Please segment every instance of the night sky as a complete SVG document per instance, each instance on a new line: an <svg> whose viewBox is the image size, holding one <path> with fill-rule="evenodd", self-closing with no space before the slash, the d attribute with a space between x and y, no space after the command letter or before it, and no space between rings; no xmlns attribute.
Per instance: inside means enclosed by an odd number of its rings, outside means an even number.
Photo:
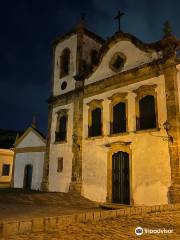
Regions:
<svg viewBox="0 0 180 240"><path fill-rule="evenodd" d="M126 13L122 19L122 30L134 35L144 42L152 42L161 39L163 35L163 23L168 19L171 24L175 35L180 38L180 0L121 0L74 0L7 0L1 1L0 12L0 29L1 33L0 40L0 99L1 106L0 117L0 128L15 130L23 130L31 124L33 113L37 115L37 124L39 129L46 133L47 129L47 105L46 101L49 95L49 85L51 72L52 42L55 38L71 30L79 20L82 12L87 12L86 23L88 28L106 39L114 34L117 29L117 24L113 19L119 9Z"/></svg>

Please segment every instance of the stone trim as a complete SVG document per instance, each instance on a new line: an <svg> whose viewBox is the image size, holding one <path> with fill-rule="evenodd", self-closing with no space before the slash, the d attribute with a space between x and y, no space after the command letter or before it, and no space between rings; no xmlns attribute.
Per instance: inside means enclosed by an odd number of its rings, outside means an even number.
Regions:
<svg viewBox="0 0 180 240"><path fill-rule="evenodd" d="M14 236L22 234L26 234L50 231L55 231L62 228L60 226L68 226L72 224L80 223L93 222L101 221L107 219L115 218L120 217L126 217L134 215L142 215L152 213L156 213L170 210L175 211L180 209L180 204L167 204L165 205L144 206L140 206L128 207L123 209L109 210L104 210L84 212L75 214L50 217L43 217L24 220L16 220L2 221L0 224L0 238L5 238L5 239L9 236Z"/></svg>
<svg viewBox="0 0 180 240"><path fill-rule="evenodd" d="M160 76L160 75L164 74L163 71L167 68L168 68L162 61L157 60L152 63L148 63L140 66L133 69L128 70L124 72L119 73L115 75L98 81L97 82L86 85L84 87L76 89L60 95L54 96L52 96L47 100L49 104L53 104L55 106L62 106L69 103L73 102L74 96L80 91L84 91L84 97L82 98L88 98L92 96L100 94L108 91L127 86L131 84L137 83L151 78ZM178 65L177 60L173 63L169 64L169 68L171 66L172 67Z"/></svg>
<svg viewBox="0 0 180 240"><path fill-rule="evenodd" d="M170 159L171 173L171 185L169 188L169 198L171 203L175 203L180 202L180 118L178 93L177 76L177 68L174 66L169 66L164 70L165 82L165 86L167 113L167 121L170 123L171 127L169 131L168 130L168 135L172 137L173 138L173 142L168 142ZM167 61L167 65L169 64ZM171 62L171 60L168 61Z"/></svg>
<svg viewBox="0 0 180 240"><path fill-rule="evenodd" d="M130 205L133 205L132 187L132 153L129 144L131 143L127 142L113 142L115 143L111 143L108 145L105 146L109 148L107 160L107 202L111 203L112 201L112 158L113 154L118 152L120 151L125 152L129 154L129 173L130 181L129 179L130 189Z"/></svg>
<svg viewBox="0 0 180 240"><path fill-rule="evenodd" d="M52 117L53 107L52 109L52 104L49 104L48 109L48 132L47 139L46 152L44 156L43 174L43 176L41 186L41 190L44 191L48 191L49 189L49 166L50 150L51 137L51 133L50 130L51 132Z"/></svg>
<svg viewBox="0 0 180 240"><path fill-rule="evenodd" d="M44 146L39 146L37 147L31 147L17 148L15 149L15 153L19 153L32 152L45 152L46 151L46 147Z"/></svg>
<svg viewBox="0 0 180 240"><path fill-rule="evenodd" d="M73 122L73 126L72 145L72 151L73 155L72 162L72 171L71 180L69 188L69 191L74 191L77 193L81 194L82 190L82 139L83 119L83 92L81 91L76 95L74 97L74 105Z"/></svg>

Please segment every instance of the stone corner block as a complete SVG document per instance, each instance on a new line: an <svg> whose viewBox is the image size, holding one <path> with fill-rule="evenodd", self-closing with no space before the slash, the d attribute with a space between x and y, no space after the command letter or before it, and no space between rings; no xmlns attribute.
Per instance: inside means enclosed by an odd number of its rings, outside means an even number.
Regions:
<svg viewBox="0 0 180 240"><path fill-rule="evenodd" d="M32 230L32 221L20 221L19 226L19 233L21 234L26 233L30 233Z"/></svg>
<svg viewBox="0 0 180 240"><path fill-rule="evenodd" d="M44 219L42 218L34 218L32 222L32 232L41 232L42 231L43 233L44 229Z"/></svg>
<svg viewBox="0 0 180 240"><path fill-rule="evenodd" d="M12 222L4 222L3 224L2 235L5 236L14 235L18 234L19 230L19 221L14 221Z"/></svg>

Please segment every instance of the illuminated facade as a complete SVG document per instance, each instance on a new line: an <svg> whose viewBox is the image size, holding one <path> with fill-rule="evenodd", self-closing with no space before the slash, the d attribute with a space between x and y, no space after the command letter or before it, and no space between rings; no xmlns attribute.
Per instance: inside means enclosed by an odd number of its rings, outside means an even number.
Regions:
<svg viewBox="0 0 180 240"><path fill-rule="evenodd" d="M88 30L81 23L71 32L55 40L53 51L53 71L51 85L51 95L49 99L49 130L42 188L51 191L58 191L62 192L75 191L92 200L103 202L108 202L139 205L147 205L160 204L180 201L179 190L179 154L180 132L180 61L176 56L176 52L179 46L179 41L169 32L165 30L165 34L162 40L151 44L146 44L129 34L120 31L106 41Z"/></svg>

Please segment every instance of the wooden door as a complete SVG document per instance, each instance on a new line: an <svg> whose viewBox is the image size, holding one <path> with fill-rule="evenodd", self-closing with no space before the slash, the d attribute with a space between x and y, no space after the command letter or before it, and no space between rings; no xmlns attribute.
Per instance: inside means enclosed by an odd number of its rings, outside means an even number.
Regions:
<svg viewBox="0 0 180 240"><path fill-rule="evenodd" d="M130 204L130 190L129 171L129 154L125 152L120 151L112 155L112 202L122 204Z"/></svg>

